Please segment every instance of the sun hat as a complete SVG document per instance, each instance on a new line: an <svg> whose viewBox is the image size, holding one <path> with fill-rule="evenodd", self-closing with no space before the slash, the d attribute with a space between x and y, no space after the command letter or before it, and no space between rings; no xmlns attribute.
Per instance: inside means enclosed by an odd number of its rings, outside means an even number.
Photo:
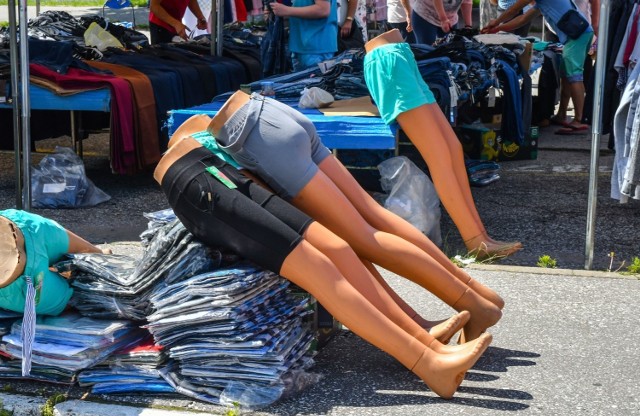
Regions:
<svg viewBox="0 0 640 416"><path fill-rule="evenodd" d="M17 279L23 272L26 264L26 257L24 237L19 228L11 221L4 217L0 216L0 288L7 286Z"/></svg>

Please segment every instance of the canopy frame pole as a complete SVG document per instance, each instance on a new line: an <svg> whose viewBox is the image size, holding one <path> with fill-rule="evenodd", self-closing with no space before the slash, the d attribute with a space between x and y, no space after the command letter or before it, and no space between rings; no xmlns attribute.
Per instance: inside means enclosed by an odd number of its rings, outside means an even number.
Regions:
<svg viewBox="0 0 640 416"><path fill-rule="evenodd" d="M607 50L610 7L609 0L602 0L600 6L600 15L598 37L598 44L596 60L595 75L592 133L591 160L590 165L586 233L585 254L585 269L590 270L593 264L595 237L595 229L598 187L600 141L602 133L602 101L604 93L603 89L606 72L606 58Z"/></svg>

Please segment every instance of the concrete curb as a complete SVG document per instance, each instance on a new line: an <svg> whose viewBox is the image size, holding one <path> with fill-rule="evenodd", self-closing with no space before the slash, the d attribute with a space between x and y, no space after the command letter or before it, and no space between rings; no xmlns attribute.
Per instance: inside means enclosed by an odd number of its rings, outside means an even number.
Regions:
<svg viewBox="0 0 640 416"><path fill-rule="evenodd" d="M539 275L562 276L587 277L613 279L621 279L638 280L640 277L633 275L625 275L620 273L588 270L535 267L505 265L483 264L473 263L465 267L469 269L478 270L489 272L493 271L498 272L505 272L523 274L534 274Z"/></svg>
<svg viewBox="0 0 640 416"><path fill-rule="evenodd" d="M58 404L54 406L54 415L59 416L95 416L99 415L120 416L214 416L214 413L208 413L192 410L194 411L166 409L157 409L101 403L79 400L70 400ZM38 397L16 394L0 393L0 399L3 409L10 412L14 416L34 416L42 414L42 410L46 403L47 399L43 397ZM220 415L224 413L224 408L221 407Z"/></svg>

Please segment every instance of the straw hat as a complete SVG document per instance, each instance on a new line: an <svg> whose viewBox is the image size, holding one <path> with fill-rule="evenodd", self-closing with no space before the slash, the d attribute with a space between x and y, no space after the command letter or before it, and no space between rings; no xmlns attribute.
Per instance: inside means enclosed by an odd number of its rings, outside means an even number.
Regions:
<svg viewBox="0 0 640 416"><path fill-rule="evenodd" d="M26 255L24 241L24 236L17 226L11 221L4 217L0 216L0 288L7 286L23 273L26 262Z"/></svg>

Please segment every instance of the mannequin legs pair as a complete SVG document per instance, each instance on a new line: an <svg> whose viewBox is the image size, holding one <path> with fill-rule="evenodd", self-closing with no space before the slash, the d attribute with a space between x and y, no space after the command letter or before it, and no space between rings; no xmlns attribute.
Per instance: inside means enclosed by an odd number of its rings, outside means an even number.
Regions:
<svg viewBox="0 0 640 416"><path fill-rule="evenodd" d="M477 338L489 327L495 324L501 317L502 300L496 293L474 281L464 274L450 272L456 267L423 235L404 220L381 207L371 199L342 165L333 156L329 156L320 163L318 172L293 200L293 204L347 242L360 257L413 281L431 292L457 311L468 310L472 316L464 328L464 339L471 340ZM406 306L405 312L411 315L411 308ZM420 244L415 244L410 240L416 240Z"/></svg>
<svg viewBox="0 0 640 416"><path fill-rule="evenodd" d="M509 255L522 248L520 243L504 243L490 238L479 216L471 193L461 145L453 130L439 108L435 103L419 105L394 117L428 165L438 196L458 229L468 250L479 258ZM395 95L396 104L404 104L410 98L402 93L411 94L407 90L414 87L419 91L429 90L427 86L421 78L412 54L407 60L399 59L395 61L379 61L375 54L371 54L375 49L392 44L402 44L401 34L396 30L390 30L365 43L365 49L369 55L365 58L365 66L368 56L375 56L370 61L377 71L370 73L365 70L365 77L374 99L387 87L392 91L400 91ZM381 111L396 114L388 107L389 99L380 97ZM394 85L395 81L390 75L395 73L405 74L408 78L403 78ZM424 102L430 102L429 94L423 92ZM380 74L384 80L378 78Z"/></svg>
<svg viewBox="0 0 640 416"><path fill-rule="evenodd" d="M507 256L521 249L522 245L518 242L508 243L497 241L490 238L477 211L471 192L464 162L463 152L460 142L446 119L436 104L426 104L400 114L397 118L398 123L418 150L428 166L434 185L442 203L458 229L468 250L472 253L481 258L496 256Z"/></svg>
<svg viewBox="0 0 640 416"><path fill-rule="evenodd" d="M444 398L451 398L463 380L466 371L473 366L492 341L491 334L485 334L473 342L456 346L444 346L407 316L368 272L347 244L319 224L312 223L305 234L305 238L286 258L280 271L281 275L309 292L334 316L359 336L391 355L421 378L433 392Z"/></svg>

